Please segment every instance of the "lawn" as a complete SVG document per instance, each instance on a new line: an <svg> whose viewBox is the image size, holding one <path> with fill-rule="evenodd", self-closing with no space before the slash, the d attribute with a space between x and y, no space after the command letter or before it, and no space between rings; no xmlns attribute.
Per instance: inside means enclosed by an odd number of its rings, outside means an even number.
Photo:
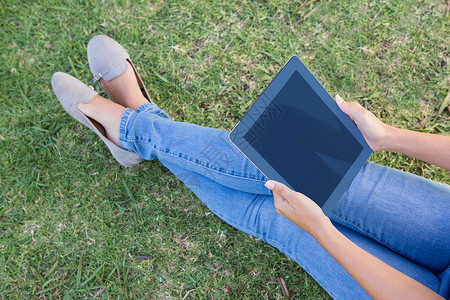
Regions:
<svg viewBox="0 0 450 300"><path fill-rule="evenodd" d="M327 293L299 266L276 249L231 227L212 214L185 186L157 161L146 162L132 168L121 168L97 137L67 115L52 92L50 78L55 71L66 72L87 83L91 77L86 56L86 43L97 34L108 34L128 49L154 101L176 120L229 130L234 126L291 55L298 55L329 92L359 102L388 124L419 131L443 134L450 133L449 8L445 1L390 0L300 1L183 1L17 1L3 0L0 4L0 57L1 87L0 106L0 299L46 298L179 298L183 299L212 298L284 298L276 278L283 277L290 293L301 299L329 299ZM450 183L450 172L389 151L372 155L372 161L411 172L441 182Z"/></svg>

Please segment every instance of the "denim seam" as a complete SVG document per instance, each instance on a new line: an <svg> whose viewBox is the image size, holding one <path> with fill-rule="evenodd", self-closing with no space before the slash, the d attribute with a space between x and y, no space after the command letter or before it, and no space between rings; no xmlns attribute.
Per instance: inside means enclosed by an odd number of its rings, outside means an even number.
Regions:
<svg viewBox="0 0 450 300"><path fill-rule="evenodd" d="M161 117L166 118L167 118L167 116L165 112L164 112L158 107L155 104L151 103L145 103L138 107L138 108L136 111L136 113L145 112L151 112Z"/></svg>
<svg viewBox="0 0 450 300"><path fill-rule="evenodd" d="M188 159L184 158L184 155L181 153L175 153L163 151L160 149L156 147L156 145L147 139L138 137L136 138L127 140L127 142L131 142L140 141L149 143L155 150L161 153L169 155L173 157L182 159L183 160L192 164L200 166L209 171L214 172L221 175L224 175L235 178L240 179L250 180L251 181L264 183L265 181L266 180L255 179L257 178L252 178L247 176L243 176L235 175L220 171L207 166L201 163L196 163L195 161Z"/></svg>
<svg viewBox="0 0 450 300"><path fill-rule="evenodd" d="M154 104L153 104L149 102L147 103L142 104L134 111L137 113L143 111L145 111L150 110L154 108Z"/></svg>
<svg viewBox="0 0 450 300"><path fill-rule="evenodd" d="M244 176L234 175L214 169L205 165L201 163L198 163L189 159L187 159L182 156L169 152L164 152L160 150L155 148L155 150L159 151L159 152L167 154L173 157L179 158L189 163L200 166L205 169L219 174L224 175L235 178L240 179L250 180L256 182L261 182L261 183L265 182L265 181L254 178L248 177L249 176Z"/></svg>
<svg viewBox="0 0 450 300"><path fill-rule="evenodd" d="M375 241L391 250L396 253L406 258L411 261L424 267L430 271L434 274L435 272L430 267L425 265L421 262L411 257L407 254L394 249L389 245L384 242L381 241L373 235L368 232L364 230L358 225L341 217L341 215L337 215L333 210L331 213L332 214L344 222L348 224L352 225L356 227L362 232L366 234L370 237Z"/></svg>
<svg viewBox="0 0 450 300"><path fill-rule="evenodd" d="M187 162L198 165L207 170L219 174L234 178L252 181L255 182L265 183L266 181L255 178L248 176L236 174L232 174L218 170L208 166L204 165L203 164L194 162L194 161L184 159L187 161ZM169 154L173 156L175 155L171 154ZM185 159L184 158L181 157L179 158Z"/></svg>

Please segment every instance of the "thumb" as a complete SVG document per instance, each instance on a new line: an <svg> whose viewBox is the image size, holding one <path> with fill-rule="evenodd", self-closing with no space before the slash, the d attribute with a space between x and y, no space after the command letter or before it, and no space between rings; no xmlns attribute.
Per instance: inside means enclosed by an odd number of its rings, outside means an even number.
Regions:
<svg viewBox="0 0 450 300"><path fill-rule="evenodd" d="M335 97L335 100L340 109L347 114L348 114L347 111L349 109L348 102L344 101L344 100L341 96L337 94Z"/></svg>
<svg viewBox="0 0 450 300"><path fill-rule="evenodd" d="M265 186L271 190L274 194L274 196L280 196L285 199L289 201L289 199L295 196L296 192L292 190L283 184L279 182L271 180L270 180L266 182Z"/></svg>
<svg viewBox="0 0 450 300"><path fill-rule="evenodd" d="M363 109L358 103L354 102L349 102L345 101L338 95L336 95L335 100L338 105L342 111L348 115L351 119L351 120L355 122L355 120L360 112L361 114L361 109Z"/></svg>
<svg viewBox="0 0 450 300"><path fill-rule="evenodd" d="M283 184L272 180L266 182L265 186L270 189L273 193L274 203L277 212L286 217L286 212L290 211L295 208L290 204L294 201L295 197L295 192L290 189Z"/></svg>

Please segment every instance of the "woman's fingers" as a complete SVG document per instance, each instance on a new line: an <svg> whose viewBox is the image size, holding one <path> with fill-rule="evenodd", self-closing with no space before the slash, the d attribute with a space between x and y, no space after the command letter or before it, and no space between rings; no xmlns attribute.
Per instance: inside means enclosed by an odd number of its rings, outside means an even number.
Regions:
<svg viewBox="0 0 450 300"><path fill-rule="evenodd" d="M347 110L347 105L346 107L347 102L342 99L344 98L340 97L342 96L336 95L335 100L337 104L342 111L348 115Z"/></svg>
<svg viewBox="0 0 450 300"><path fill-rule="evenodd" d="M380 151L384 149L388 126L379 120L374 114L367 110L358 103L356 102L347 102L342 99L339 95L336 95L335 100L338 105L343 112L346 113L357 126L363 135L369 146L375 151Z"/></svg>
<svg viewBox="0 0 450 300"><path fill-rule="evenodd" d="M271 180L270 180L266 182L265 186L271 190L273 191L274 196L276 195L289 202L293 201L296 196L296 192L292 190L283 184L282 183Z"/></svg>
<svg viewBox="0 0 450 300"><path fill-rule="evenodd" d="M274 203L276 208L278 212L284 216L285 216L286 210L293 209L293 206L290 204L294 201L294 197L296 197L296 192L293 191L287 187L283 184L272 180L270 180L266 182L265 186L271 190L272 190L274 198Z"/></svg>
<svg viewBox="0 0 450 300"><path fill-rule="evenodd" d="M292 190L283 184L272 180L266 181L266 187L272 190L273 194L275 207L278 213L279 213L303 229L311 233L315 232L315 231L323 221L327 219L318 205L306 196Z"/></svg>
<svg viewBox="0 0 450 300"><path fill-rule="evenodd" d="M347 102L342 99L339 95L336 95L335 100L338 105L344 113L345 113L355 122L358 116L362 115L365 111L365 110L359 103L355 102Z"/></svg>
<svg viewBox="0 0 450 300"><path fill-rule="evenodd" d="M274 192L285 198L295 197L296 193L296 192L292 190L283 184L279 182L271 180L270 180L266 182L265 186Z"/></svg>

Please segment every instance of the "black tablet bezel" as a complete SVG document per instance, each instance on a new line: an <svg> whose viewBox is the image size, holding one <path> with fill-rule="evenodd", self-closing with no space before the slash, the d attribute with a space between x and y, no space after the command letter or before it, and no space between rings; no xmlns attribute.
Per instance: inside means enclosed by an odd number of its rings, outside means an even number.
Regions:
<svg viewBox="0 0 450 300"><path fill-rule="evenodd" d="M347 115L340 110L335 101L297 56L292 56L290 59L244 116L229 134L230 141L238 147L269 179L281 182L292 189L292 187L245 139L244 137L291 77L294 72L298 72L314 91L328 108L332 111L337 118L348 130L359 143L363 149L334 190L322 208L325 213L329 213L336 203L346 191L356 175L370 156L373 151L368 145L360 131ZM276 107L272 105L273 114L277 114Z"/></svg>

